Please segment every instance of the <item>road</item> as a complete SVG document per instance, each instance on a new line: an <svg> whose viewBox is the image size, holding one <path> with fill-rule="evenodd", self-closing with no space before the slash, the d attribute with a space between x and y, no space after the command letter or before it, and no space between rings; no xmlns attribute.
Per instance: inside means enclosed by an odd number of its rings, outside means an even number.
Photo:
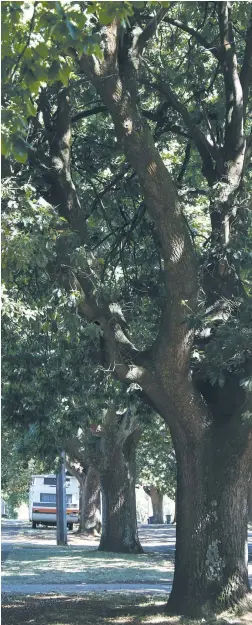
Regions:
<svg viewBox="0 0 252 625"><path fill-rule="evenodd" d="M56 532L55 528L46 528L40 527L34 531L28 522L12 520L4 520L2 523L2 553L6 556L15 545L26 547L36 547L56 544ZM146 552L151 551L170 554L175 553L175 527L171 525L140 525L138 529L141 543ZM76 534L76 530L68 531L68 544L95 547L99 545L99 538L83 538Z"/></svg>
<svg viewBox="0 0 252 625"><path fill-rule="evenodd" d="M125 583L101 584L48 584L44 585L38 584L29 584L29 586L19 585L15 584L8 588L2 585L2 591L10 593L38 594L52 592L71 594L75 594L95 592L139 592L145 594L158 594L170 591L172 579L167 581L171 583L160 584L154 583L129 584ZM39 549L44 546L55 546L56 542L56 532L54 528L44 528L33 530L27 522L4 520L2 524L2 561L6 560L10 554L12 549L16 547L21 548L29 548ZM145 552L158 552L168 556L166 558L173 561L175 552L175 526L164 526L141 525L139 528L139 534L140 540ZM99 543L99 539L84 539L73 531L68 533L68 544L70 545L87 547L93 549L97 547ZM252 585L252 531L248 531L249 572L250 581Z"/></svg>

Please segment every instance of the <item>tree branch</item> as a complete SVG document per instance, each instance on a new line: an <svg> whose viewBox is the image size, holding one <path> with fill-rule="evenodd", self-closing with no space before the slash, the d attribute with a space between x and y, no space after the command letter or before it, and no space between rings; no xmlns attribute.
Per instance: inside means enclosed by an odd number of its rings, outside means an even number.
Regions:
<svg viewBox="0 0 252 625"><path fill-rule="evenodd" d="M28 36L27 41L19 55L10 77L12 81L13 80L15 73L22 58L24 54L30 43L31 36L35 20L35 18L36 8L38 4L38 0L34 2L34 7L33 14L31 18Z"/></svg>
<svg viewBox="0 0 252 625"><path fill-rule="evenodd" d="M218 12L220 39L221 44L222 64L225 85L226 99L226 117L225 140L224 150L229 160L244 146L244 129L243 106L243 95L242 88L238 73L237 64L237 60L234 41L234 37L231 19L231 12L228 1L218 2Z"/></svg>
<svg viewBox="0 0 252 625"><path fill-rule="evenodd" d="M91 62L89 57L84 54L80 61L81 67L96 88L110 112L114 121L118 139L124 147L125 155L137 174L144 196L144 201L148 211L155 224L162 248L164 263L164 275L167 298L167 303L163 317L164 321L154 351L159 363L165 359L168 369L177 365L183 367L189 356L191 340L189 331L185 322L185 313L182 300L187 298L194 309L196 301L197 281L194 255L191 249L190 237L181 214L176 191L172 180L155 146L149 129L142 121L134 96L136 89L134 82L134 72L129 73L129 67L125 73L121 70L113 76L108 77L106 62L98 68L95 62ZM179 356L176 351L181 342L188 347ZM137 367L136 375L142 388L141 377ZM166 327L166 341L163 340L164 327Z"/></svg>
<svg viewBox="0 0 252 625"><path fill-rule="evenodd" d="M92 214L97 204L101 198L105 195L120 181L125 177L126 173L130 170L130 166L128 163L124 163L121 169L113 178L104 188L98 195L98 196L94 201L92 206L91 213Z"/></svg>
<svg viewBox="0 0 252 625"><path fill-rule="evenodd" d="M183 163L181 169L177 178L177 184L180 184L182 181L187 168L190 160L191 150L191 145L189 141L188 143L185 150L185 155Z"/></svg>
<svg viewBox="0 0 252 625"><path fill-rule="evenodd" d="M164 22L174 26L187 33L196 39L196 40L201 46L212 54L219 62L220 59L220 55L219 51L217 47L211 45L198 31L184 23L179 20L173 19L169 17L165 17Z"/></svg>
<svg viewBox="0 0 252 625"><path fill-rule="evenodd" d="M252 81L252 16L250 22L247 29L246 36L246 43L244 55L243 63L240 74L240 80L243 92L243 104L244 110L243 108L244 121L246 117L246 110L248 101L249 93L251 87Z"/></svg>
<svg viewBox="0 0 252 625"><path fill-rule="evenodd" d="M160 8L156 15L150 21L146 26L137 39L134 43L134 50L137 56L141 56L145 47L150 40L155 36L159 23L162 21L168 10L168 8Z"/></svg>
<svg viewBox="0 0 252 625"><path fill-rule="evenodd" d="M213 146L204 134L193 121L185 105L180 102L176 95L171 89L169 85L160 80L150 83L146 80L142 80L142 83L147 85L152 88L157 90L166 95L167 99L170 104L181 116L192 138L195 142L203 162L203 170L209 182L212 183L215 177L212 158L213 160L218 161L219 156L215 146Z"/></svg>
<svg viewBox="0 0 252 625"><path fill-rule="evenodd" d="M67 471L71 473L78 481L81 485L83 482L83 478L87 479L86 478L86 473L77 469L66 459L65 462L66 467Z"/></svg>
<svg viewBox="0 0 252 625"><path fill-rule="evenodd" d="M72 116L71 121L73 123L75 123L80 120L84 118L91 117L89 116L95 115L101 112L105 113L108 112L105 106L101 105L100 105L87 110L81 111Z"/></svg>

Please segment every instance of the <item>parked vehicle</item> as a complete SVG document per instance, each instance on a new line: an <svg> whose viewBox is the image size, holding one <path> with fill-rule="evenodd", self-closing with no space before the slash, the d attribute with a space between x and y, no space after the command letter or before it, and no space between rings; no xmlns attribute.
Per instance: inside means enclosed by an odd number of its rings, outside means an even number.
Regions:
<svg viewBox="0 0 252 625"><path fill-rule="evenodd" d="M57 524L56 509L56 476L51 474L47 475L33 475L29 493L29 518L32 524L34 530L39 523L50 527ZM66 475L66 503L67 523L68 529L73 529L73 524L79 522L79 485L78 480L74 477Z"/></svg>

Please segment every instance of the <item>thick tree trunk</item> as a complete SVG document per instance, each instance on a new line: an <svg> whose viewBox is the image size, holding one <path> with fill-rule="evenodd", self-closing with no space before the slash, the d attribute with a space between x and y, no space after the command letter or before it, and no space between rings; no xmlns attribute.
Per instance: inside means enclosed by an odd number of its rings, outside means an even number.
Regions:
<svg viewBox="0 0 252 625"><path fill-rule="evenodd" d="M135 456L136 442L133 434L131 434L122 446L111 436L106 449L107 462L103 464L101 471L102 501L102 535L99 549L103 551L109 551L121 553L142 553L142 548L139 541L137 529L135 489Z"/></svg>
<svg viewBox="0 0 252 625"><path fill-rule="evenodd" d="M174 582L167 608L169 613L183 614L195 616L202 613L206 607L224 608L229 607L246 595L249 590L247 559L247 511L248 473L251 460L251 444L239 445L239 432L233 434L231 442L227 442L227 431L219 427L217 432L206 439L182 443L183 436L176 445L178 476L177 505L176 550Z"/></svg>
<svg viewBox="0 0 252 625"><path fill-rule="evenodd" d="M100 503L100 478L99 473L96 468L89 466L86 479L81 481L80 490L80 516L79 533L88 533L92 534L96 532L100 532L101 526Z"/></svg>
<svg viewBox="0 0 252 625"><path fill-rule="evenodd" d="M150 495L152 504L153 514L153 523L158 524L163 524L164 520L163 513L163 495L155 486L151 486L150 489Z"/></svg>

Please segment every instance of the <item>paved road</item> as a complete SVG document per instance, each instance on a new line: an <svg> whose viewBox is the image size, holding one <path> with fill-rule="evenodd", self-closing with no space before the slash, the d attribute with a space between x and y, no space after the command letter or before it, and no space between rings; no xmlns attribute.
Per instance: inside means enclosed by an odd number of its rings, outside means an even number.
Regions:
<svg viewBox="0 0 252 625"><path fill-rule="evenodd" d="M14 541L20 533L22 527L25 526L27 527L27 524L14 520L5 520L7 521L2 520L1 533L1 557L2 561L6 560L10 552L14 545Z"/></svg>
<svg viewBox="0 0 252 625"><path fill-rule="evenodd" d="M89 594L96 593L100 594L105 592L110 593L118 593L125 594L130 593L152 595L163 595L171 592L172 582L168 584L150 583L135 584L133 583L118 583L96 584L26 584L18 585L16 584L9 587L2 585L2 593L9 595L23 594L28 595L55 593L58 595L63 594L72 595Z"/></svg>
<svg viewBox="0 0 252 625"><path fill-rule="evenodd" d="M34 547L56 545L56 532L55 528L46 528L40 527L34 531L30 524L24 521L4 520L2 523L2 551L8 554L13 546L26 547L29 545L29 548ZM162 553L167 553L170 557L175 551L175 527L171 525L170 526L158 525L153 526L149 525L139 525L139 536L145 552L151 552L156 551ZM76 534L74 530L68 533L68 544L78 546L86 546L92 548L96 548L99 543L99 538L84 538Z"/></svg>

